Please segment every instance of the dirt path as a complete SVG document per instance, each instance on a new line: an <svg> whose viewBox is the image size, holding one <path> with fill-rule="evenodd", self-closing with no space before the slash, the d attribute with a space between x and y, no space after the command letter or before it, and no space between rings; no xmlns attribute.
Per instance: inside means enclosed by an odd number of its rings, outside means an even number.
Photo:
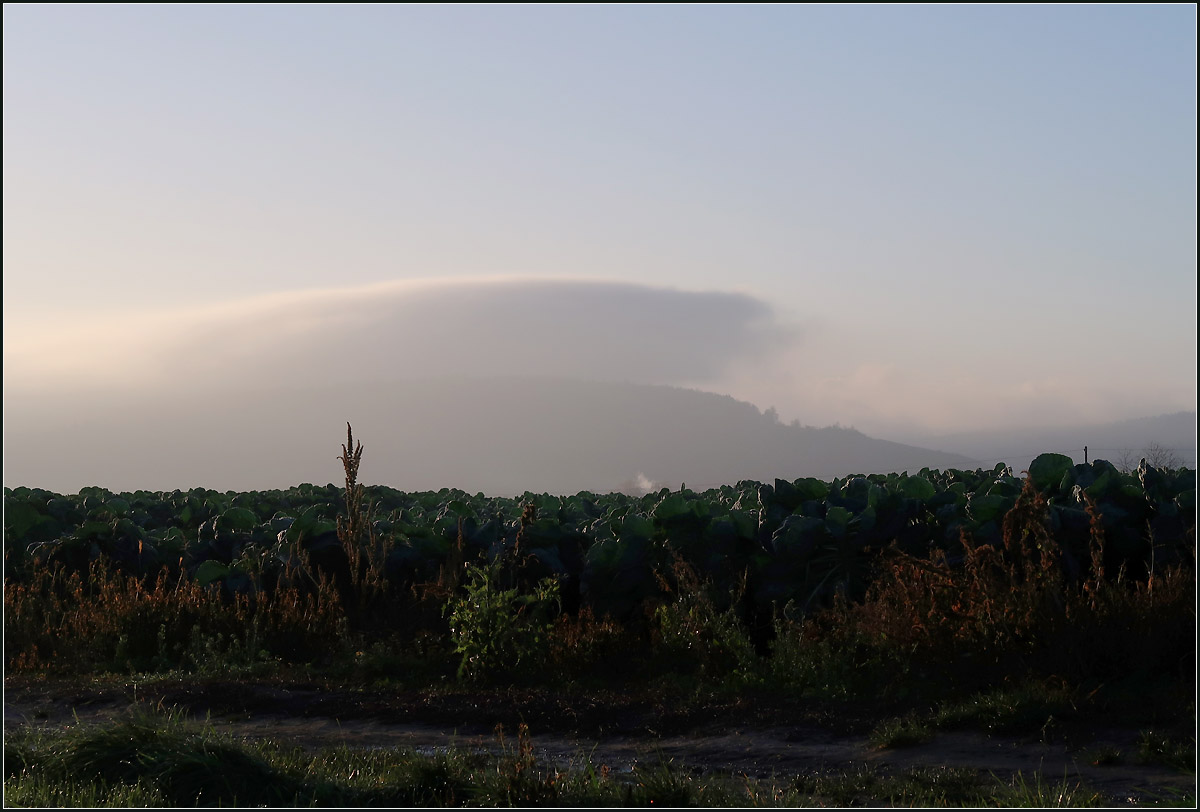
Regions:
<svg viewBox="0 0 1200 812"><path fill-rule="evenodd" d="M453 747L499 751L496 722L503 724L510 741L522 717L528 722L538 761L562 767L589 763L618 772L631 771L636 764L672 763L674 767L701 772L719 771L762 778L793 776L870 767L899 771L912 767L965 767L1002 777L1039 772L1048 781L1081 782L1121 805L1143 805L1171 789L1196 793L1196 778L1161 766L1135 763L1137 731L1098 727L1048 742L954 731L940 732L927 744L885 751L870 745L861 719L834 723L822 714L774 712L775 720L725 707L681 718L661 707L602 703L580 713L577 702L481 694L421 695L381 691L341 692L318 687L232 684L77 687L61 684L5 682L4 719L6 733L22 725L60 726L118 719L136 703L181 708L232 735L249 739L273 739L313 749L334 745L373 748L405 747L427 752ZM1094 765L1088 755L1105 746L1126 754L1118 764Z"/></svg>

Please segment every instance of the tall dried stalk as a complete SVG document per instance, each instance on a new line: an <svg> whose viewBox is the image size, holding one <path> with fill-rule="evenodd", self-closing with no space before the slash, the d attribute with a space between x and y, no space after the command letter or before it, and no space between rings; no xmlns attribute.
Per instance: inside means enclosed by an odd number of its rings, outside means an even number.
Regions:
<svg viewBox="0 0 1200 812"><path fill-rule="evenodd" d="M363 453L363 446L354 442L351 424L347 422L347 441L342 447L342 454L338 459L342 462L345 474L345 491L346 513L338 515L336 521L337 534L347 558L351 577L350 582L351 595L342 595L347 612L360 624L388 587L384 571L384 551L372 528L371 507L365 503L365 487L357 480Z"/></svg>
<svg viewBox="0 0 1200 812"><path fill-rule="evenodd" d="M348 540L358 541L365 518L362 505L364 494L364 487L356 482L363 452L361 441L356 447L353 440L351 423L347 422L347 442L342 446L343 454L338 458L343 464L345 475L346 516L337 515L337 530L339 538L345 546Z"/></svg>

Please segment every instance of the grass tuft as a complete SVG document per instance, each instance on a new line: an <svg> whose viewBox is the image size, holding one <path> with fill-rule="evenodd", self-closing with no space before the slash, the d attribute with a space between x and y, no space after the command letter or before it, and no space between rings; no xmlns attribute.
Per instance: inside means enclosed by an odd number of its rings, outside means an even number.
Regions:
<svg viewBox="0 0 1200 812"><path fill-rule="evenodd" d="M880 749L895 749L916 746L930 741L933 737L933 732L927 723L914 716L907 716L888 720L875 727L869 735L868 740L876 747Z"/></svg>
<svg viewBox="0 0 1200 812"><path fill-rule="evenodd" d="M1153 729L1142 730L1138 737L1137 760L1142 763L1158 763L1179 770L1195 774L1196 764L1196 737L1192 736L1187 738L1169 735Z"/></svg>

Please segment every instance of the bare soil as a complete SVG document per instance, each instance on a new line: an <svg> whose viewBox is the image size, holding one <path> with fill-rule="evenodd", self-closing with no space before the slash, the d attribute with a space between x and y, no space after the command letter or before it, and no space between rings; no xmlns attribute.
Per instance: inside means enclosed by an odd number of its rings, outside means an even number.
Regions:
<svg viewBox="0 0 1200 812"><path fill-rule="evenodd" d="M387 688L351 689L319 683L166 681L101 684L9 676L5 681L4 724L6 734L24 725L56 727L116 720L141 703L182 710L232 735L252 740L269 739L310 749L344 745L354 748L411 748L430 753L447 747L499 750L498 725L510 742L521 722L528 725L539 761L565 767L586 762L621 773L639 764L665 761L680 769L778 779L872 767L894 772L914 767L963 767L1005 778L1039 772L1048 781L1078 782L1105 795L1116 806L1144 805L1175 791L1197 792L1195 775L1136 760L1138 729L1077 720L1052 724L1033 736L1016 737L941 730L927 743L901 749L878 749L869 742L868 733L880 721L892 715L886 707L782 701L761 696L722 702L675 704L669 697L647 698L602 693L561 695L538 691L407 691ZM1095 764L1096 754L1105 749L1120 751L1122 757L1114 764Z"/></svg>

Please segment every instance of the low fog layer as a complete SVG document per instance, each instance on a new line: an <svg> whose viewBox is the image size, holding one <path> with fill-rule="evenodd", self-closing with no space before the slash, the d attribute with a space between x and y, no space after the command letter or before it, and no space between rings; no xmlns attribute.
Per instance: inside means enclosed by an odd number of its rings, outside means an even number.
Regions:
<svg viewBox="0 0 1200 812"><path fill-rule="evenodd" d="M752 405L724 396L671 387L545 379L498 378L422 380L344 388L333 386L199 393L137 402L98 402L88 418L47 431L11 433L6 455L8 482L73 492L86 485L99 484L114 490L208 487L223 490L284 488L303 482L340 482L338 457L348 420L365 449L360 481L408 490L436 490L447 486L491 494L602 492L666 486L705 488L744 479L764 480L966 465L965 458L869 438L853 430L788 427Z"/></svg>
<svg viewBox="0 0 1200 812"><path fill-rule="evenodd" d="M1004 462L1019 471L1030 461L1031 454L1050 451L1070 456L1078 462L1088 460L1105 459L1123 468L1137 465L1141 458L1146 457L1150 463L1196 467L1197 412L1179 412L1170 414L1098 424L1081 421L1075 426L1033 427L1022 430L987 430L949 434L901 433L895 438L918 445L925 445L965 455L979 461L981 465Z"/></svg>

